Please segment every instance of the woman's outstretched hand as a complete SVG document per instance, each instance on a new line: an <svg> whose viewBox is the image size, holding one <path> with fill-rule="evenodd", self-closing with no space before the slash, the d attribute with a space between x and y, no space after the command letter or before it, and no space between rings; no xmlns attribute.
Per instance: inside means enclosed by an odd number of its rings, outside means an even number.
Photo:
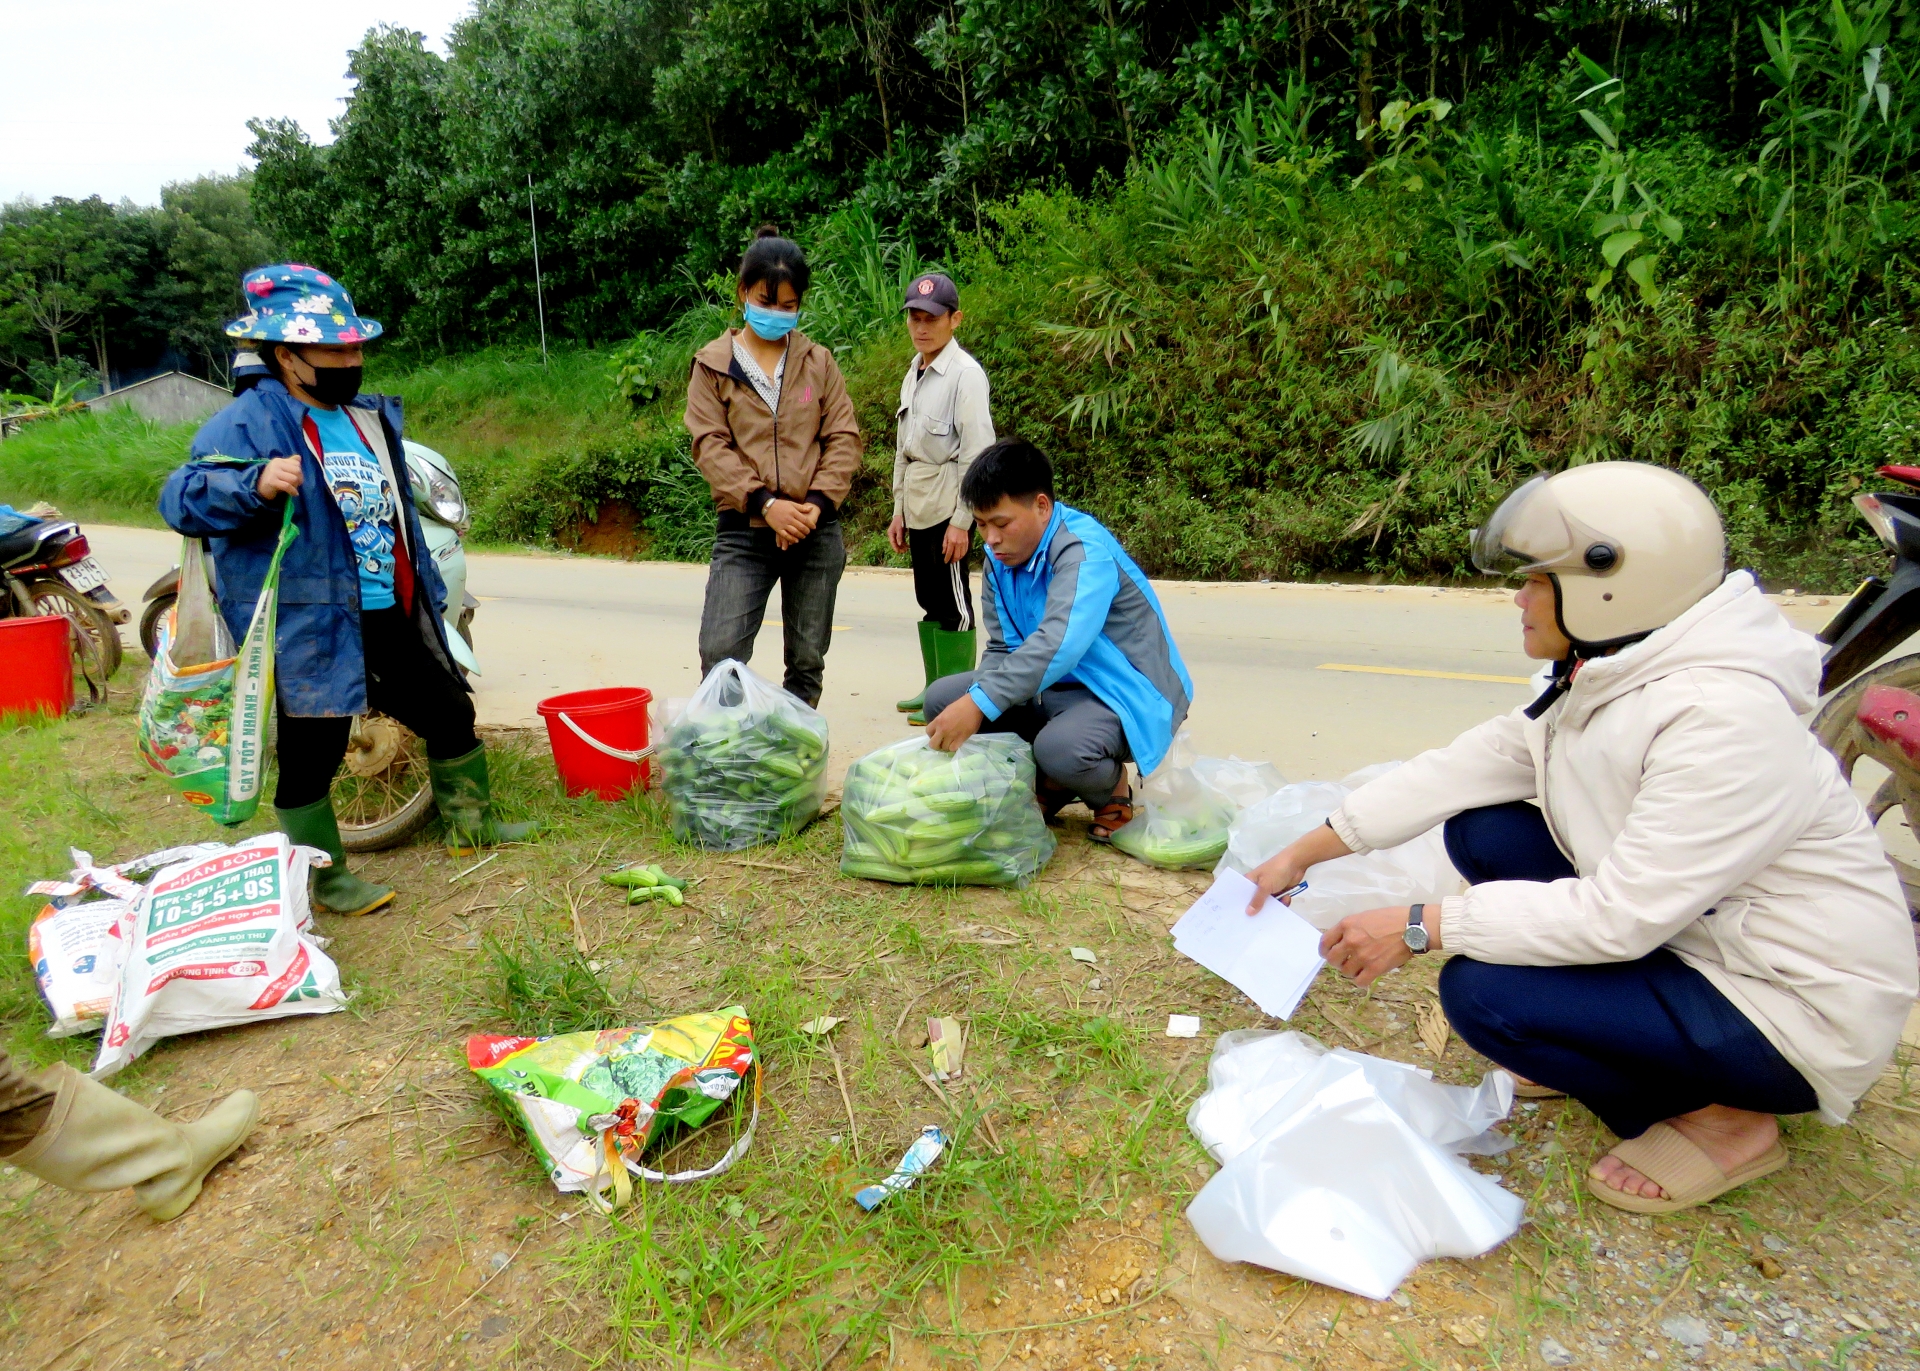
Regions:
<svg viewBox="0 0 1920 1371"><path fill-rule="evenodd" d="M1256 915L1266 900L1299 884L1307 875L1308 870L1316 864L1350 854L1351 850L1330 826L1324 824L1300 838L1251 872L1250 877L1257 887L1246 911L1249 916Z"/></svg>

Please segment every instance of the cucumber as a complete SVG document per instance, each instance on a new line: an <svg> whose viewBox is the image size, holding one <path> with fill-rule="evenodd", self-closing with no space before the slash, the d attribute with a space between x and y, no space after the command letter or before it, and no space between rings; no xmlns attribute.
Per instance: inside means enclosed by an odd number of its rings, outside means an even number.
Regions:
<svg viewBox="0 0 1920 1371"><path fill-rule="evenodd" d="M973 794L964 790L953 790L936 792L922 796L918 802L936 813L945 814L955 814L975 809L979 802Z"/></svg>
<svg viewBox="0 0 1920 1371"><path fill-rule="evenodd" d="M937 867L953 863L969 850L969 844L963 839L932 844L910 843L899 863L917 869Z"/></svg>
<svg viewBox="0 0 1920 1371"><path fill-rule="evenodd" d="M842 874L869 879L904 884L914 883L916 874L904 868L886 863L849 860L843 857L841 868Z"/></svg>
<svg viewBox="0 0 1920 1371"><path fill-rule="evenodd" d="M601 879L607 884L631 889L652 887L661 883L649 868L629 868L622 870L603 874Z"/></svg>
<svg viewBox="0 0 1920 1371"><path fill-rule="evenodd" d="M953 862L936 867L918 869L912 877L917 884L987 884L1004 883L1011 879L1008 872L999 863L983 860Z"/></svg>

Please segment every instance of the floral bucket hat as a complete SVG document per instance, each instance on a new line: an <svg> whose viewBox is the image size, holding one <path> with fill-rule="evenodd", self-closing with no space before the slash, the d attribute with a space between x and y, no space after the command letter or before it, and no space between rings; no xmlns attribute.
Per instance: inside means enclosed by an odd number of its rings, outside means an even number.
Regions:
<svg viewBox="0 0 1920 1371"><path fill-rule="evenodd" d="M225 333L230 338L293 344L350 344L370 341L384 332L380 322L357 315L350 295L340 283L317 269L297 263L283 263L254 269L243 275L241 285L251 307L245 315L226 324Z"/></svg>

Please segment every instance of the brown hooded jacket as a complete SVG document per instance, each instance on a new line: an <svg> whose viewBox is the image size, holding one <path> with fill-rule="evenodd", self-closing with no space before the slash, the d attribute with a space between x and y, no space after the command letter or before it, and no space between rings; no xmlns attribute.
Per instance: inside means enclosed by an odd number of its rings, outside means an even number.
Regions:
<svg viewBox="0 0 1920 1371"><path fill-rule="evenodd" d="M777 414L769 409L732 355L734 331L729 330L698 351L692 364L684 422L692 438L692 455L722 510L750 516L753 526L764 526L759 510L773 496L819 504L823 520L836 517L862 459L862 439L842 374L830 351L797 331L790 334Z"/></svg>

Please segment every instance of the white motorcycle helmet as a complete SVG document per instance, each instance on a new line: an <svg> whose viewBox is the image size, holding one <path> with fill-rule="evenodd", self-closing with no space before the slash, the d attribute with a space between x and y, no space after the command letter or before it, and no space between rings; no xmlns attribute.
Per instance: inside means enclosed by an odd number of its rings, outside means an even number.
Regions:
<svg viewBox="0 0 1920 1371"><path fill-rule="evenodd" d="M1725 536L1720 516L1705 491L1677 472L1651 464L1613 461L1578 466L1551 476L1536 476L1509 495L1472 539L1471 560L1483 573L1505 575L1546 573L1555 585L1558 625L1580 656L1591 656L1642 638L1678 617L1721 584L1725 574Z"/></svg>

